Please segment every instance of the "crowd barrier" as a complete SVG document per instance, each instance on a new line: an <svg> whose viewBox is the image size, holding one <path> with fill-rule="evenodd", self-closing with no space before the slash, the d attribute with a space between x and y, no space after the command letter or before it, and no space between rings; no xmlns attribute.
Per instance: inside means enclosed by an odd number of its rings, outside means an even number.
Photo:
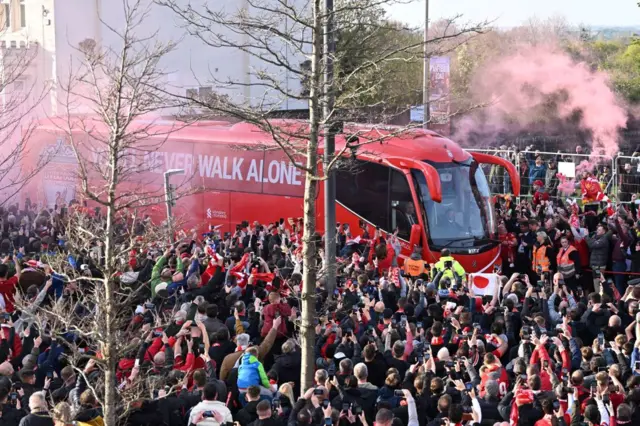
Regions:
<svg viewBox="0 0 640 426"><path fill-rule="evenodd" d="M580 164L588 163L600 181L603 188L606 193L615 195L623 201L629 202L633 193L640 194L640 157L618 156L614 158L604 155L551 152L528 150L523 151L491 149L466 149L471 152L479 152L502 157L513 163L520 176L521 184L520 197L532 197L534 191L532 183L537 180L541 180L552 197L561 196L570 196L571 194L559 194L557 189L560 182L556 174L561 173L567 176L578 176L581 169ZM512 189L509 175L502 166L486 164L482 166L490 186L492 195L512 193ZM541 157L547 168L547 172L531 178L530 171L534 165L536 156ZM554 169L549 169L550 163L555 163ZM624 166L628 162L632 166ZM578 190L575 195L579 196Z"/></svg>
<svg viewBox="0 0 640 426"><path fill-rule="evenodd" d="M616 159L614 170L614 192L620 202L626 203L630 202L633 194L640 194L640 157L636 156L632 156L618 155Z"/></svg>

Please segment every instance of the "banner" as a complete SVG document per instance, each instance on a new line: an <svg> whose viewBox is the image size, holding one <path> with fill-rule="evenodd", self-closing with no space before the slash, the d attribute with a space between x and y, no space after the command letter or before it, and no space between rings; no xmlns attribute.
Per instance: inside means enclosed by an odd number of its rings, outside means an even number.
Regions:
<svg viewBox="0 0 640 426"><path fill-rule="evenodd" d="M493 295L496 289L499 285L499 275L491 273L492 274L485 274L480 273L476 274L469 274L469 284L473 290L475 295Z"/></svg>
<svg viewBox="0 0 640 426"><path fill-rule="evenodd" d="M429 87L429 112L430 116L429 129L433 130L445 136L450 136L451 132L450 123L450 61L448 57L429 57L430 78Z"/></svg>

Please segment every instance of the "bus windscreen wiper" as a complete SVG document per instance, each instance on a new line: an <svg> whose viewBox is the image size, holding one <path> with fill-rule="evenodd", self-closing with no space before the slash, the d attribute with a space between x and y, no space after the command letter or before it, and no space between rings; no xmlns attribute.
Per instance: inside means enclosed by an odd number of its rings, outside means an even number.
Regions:
<svg viewBox="0 0 640 426"><path fill-rule="evenodd" d="M446 243L446 244L441 247L441 250L448 247L452 244L456 242L469 241L479 241L484 239L485 238L474 236L470 237L465 237L452 239Z"/></svg>

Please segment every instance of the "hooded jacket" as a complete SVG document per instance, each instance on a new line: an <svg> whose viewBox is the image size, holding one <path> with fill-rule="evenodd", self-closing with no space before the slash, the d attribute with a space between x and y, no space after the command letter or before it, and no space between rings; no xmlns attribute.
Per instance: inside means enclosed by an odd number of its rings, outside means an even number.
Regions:
<svg viewBox="0 0 640 426"><path fill-rule="evenodd" d="M226 381L230 372L238 361L242 356L245 353L241 351L236 351L225 356L221 363L219 365L219 378ZM270 351L273 346L278 331L272 328L265 338L258 347L258 358L263 360Z"/></svg>
<svg viewBox="0 0 640 426"><path fill-rule="evenodd" d="M163 282L167 282L167 284L171 284L171 279L166 280L161 277L162 270L167 262L167 260L164 256L160 256L157 260L153 268L152 273L150 285L151 285L152 297L156 297L156 288L159 284ZM176 271L180 271L184 268L180 256L177 256Z"/></svg>
<svg viewBox="0 0 640 426"><path fill-rule="evenodd" d="M241 363L238 369L238 374L237 385L238 389L245 389L253 385L269 388L270 386L269 380L262 364L256 357L249 353L244 353L241 359Z"/></svg>

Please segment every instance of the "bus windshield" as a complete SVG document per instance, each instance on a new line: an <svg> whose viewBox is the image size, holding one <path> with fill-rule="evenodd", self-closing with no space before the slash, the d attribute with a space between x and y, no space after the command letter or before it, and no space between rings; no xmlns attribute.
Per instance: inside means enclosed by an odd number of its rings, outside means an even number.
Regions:
<svg viewBox="0 0 640 426"><path fill-rule="evenodd" d="M438 170L442 188L442 203L437 203L431 199L430 192L423 174L415 169L412 172L424 209L428 226L429 246L436 251L445 248L462 249L481 244L487 244L488 240L495 237L496 225L487 179L483 171L472 158L466 162L460 163L436 163L425 161Z"/></svg>

